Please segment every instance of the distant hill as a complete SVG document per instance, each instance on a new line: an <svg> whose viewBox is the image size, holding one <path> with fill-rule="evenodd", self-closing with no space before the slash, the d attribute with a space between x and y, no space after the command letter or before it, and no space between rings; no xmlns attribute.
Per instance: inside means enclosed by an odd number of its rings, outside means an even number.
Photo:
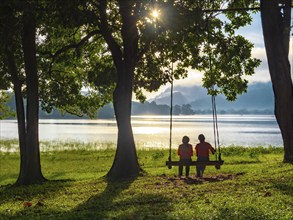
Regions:
<svg viewBox="0 0 293 220"><path fill-rule="evenodd" d="M271 83L255 83L248 86L248 92L239 96L236 101L232 102L227 101L223 95L220 95L216 97L217 110L219 114L273 114L274 108L274 98ZM200 86L178 86L174 88L173 99L173 114L211 114L211 96L207 95L207 90ZM154 98L148 100L144 103L132 102L132 115L170 115L170 87L165 90ZM65 113L60 112L58 109L54 109L50 114L40 109L39 116L44 119L55 119L60 118L64 119L66 118L75 119L80 117ZM106 106L97 111L97 118L113 118L115 114L114 113L113 104L107 104ZM12 110L15 110L14 96L8 104ZM86 115L81 118L88 118ZM182 109L177 113L176 113L178 109Z"/></svg>
<svg viewBox="0 0 293 220"><path fill-rule="evenodd" d="M267 109L272 111L274 107L274 98L271 83L253 83L248 86L247 93L238 96L237 100L233 102L227 101L223 95L216 96L216 102L218 110L224 110L233 109L237 110L241 109L254 110L263 110ZM211 97L207 94L207 90L200 86L177 86L174 90L173 97L173 101L174 105L190 104L194 110L202 110L211 109ZM170 88L167 88L166 90L154 98L147 101L153 101L159 104L165 104L170 105Z"/></svg>
<svg viewBox="0 0 293 220"><path fill-rule="evenodd" d="M170 89L166 89L163 93L160 94L154 99L147 100L150 102L156 102L157 104L168 105L170 106ZM185 97L186 93L177 90L173 92L173 104L182 105L190 102L190 101L189 97Z"/></svg>
<svg viewBox="0 0 293 220"><path fill-rule="evenodd" d="M207 94L207 90L204 88L200 86L175 86L173 92L173 104L175 105L179 105L191 103L191 102L202 99L204 97L208 97ZM170 95L171 90L169 86L165 91L161 93L154 98L147 100L150 102L154 101L158 104L165 104L170 105Z"/></svg>

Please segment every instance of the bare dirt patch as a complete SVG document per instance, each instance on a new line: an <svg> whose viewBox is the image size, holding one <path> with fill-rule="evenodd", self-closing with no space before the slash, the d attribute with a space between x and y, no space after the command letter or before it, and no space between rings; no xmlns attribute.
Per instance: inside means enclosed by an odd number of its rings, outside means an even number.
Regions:
<svg viewBox="0 0 293 220"><path fill-rule="evenodd" d="M176 186L188 184L200 184L212 182L217 182L234 179L238 177L236 176L244 175L244 173L236 173L232 174L226 174L212 175L208 175L202 178L200 178L193 176L187 178L185 177L172 176L172 177L165 175L164 174L160 176L162 178L161 181L156 182L155 185L159 186L164 185L164 186L171 185Z"/></svg>

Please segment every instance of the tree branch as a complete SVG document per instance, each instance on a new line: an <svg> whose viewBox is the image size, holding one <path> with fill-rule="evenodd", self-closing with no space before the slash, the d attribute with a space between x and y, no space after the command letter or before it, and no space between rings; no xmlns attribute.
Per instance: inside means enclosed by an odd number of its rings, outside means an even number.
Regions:
<svg viewBox="0 0 293 220"><path fill-rule="evenodd" d="M55 60L60 54L64 53L69 50L72 49L78 48L87 43L88 40L92 37L98 34L100 34L100 31L98 30L94 30L90 32L77 43L70 44L63 47L58 50L53 54L49 52L44 52L40 54L47 55L49 55L52 60L49 65L49 71L48 69L49 74L51 73L53 64L54 64Z"/></svg>
<svg viewBox="0 0 293 220"><path fill-rule="evenodd" d="M61 54L71 49L79 48L80 47L86 43L89 39L95 35L100 34L100 32L99 30L95 30L88 33L88 34L77 43L70 44L63 47L58 50L53 54L49 52L47 52L41 53L45 55L48 54L53 60L53 61Z"/></svg>
<svg viewBox="0 0 293 220"><path fill-rule="evenodd" d="M144 46L138 53L136 60L136 62L138 62L148 50L153 40L151 39L153 38L149 38L148 41L147 40Z"/></svg>
<svg viewBox="0 0 293 220"><path fill-rule="evenodd" d="M259 12L260 8L261 7L254 7L252 8L234 8L218 9L204 9L201 11L206 12L220 12L235 11L245 11L258 10Z"/></svg>
<svg viewBox="0 0 293 220"><path fill-rule="evenodd" d="M139 35L137 27L137 18L133 13L133 5L130 1L120 0L118 1L119 5L119 9L122 19L122 30L121 30L123 42L124 52L124 59L129 61L130 62L134 65L133 61L136 62L136 59L138 51L138 43Z"/></svg>
<svg viewBox="0 0 293 220"><path fill-rule="evenodd" d="M254 10L256 11L260 11L261 8L259 7L254 7L250 8L234 8L218 9L204 9L201 11L206 12L220 12L235 11L250 11ZM293 6L290 0L286 0L287 8L288 8L289 3L291 8L293 7ZM281 9L284 6L280 6Z"/></svg>
<svg viewBox="0 0 293 220"><path fill-rule="evenodd" d="M98 8L100 15L100 20L99 27L102 35L107 43L110 50L112 54L114 63L116 67L117 67L121 66L122 60L122 53L120 49L120 47L113 37L108 23L106 9L107 0L101 0L98 6Z"/></svg>

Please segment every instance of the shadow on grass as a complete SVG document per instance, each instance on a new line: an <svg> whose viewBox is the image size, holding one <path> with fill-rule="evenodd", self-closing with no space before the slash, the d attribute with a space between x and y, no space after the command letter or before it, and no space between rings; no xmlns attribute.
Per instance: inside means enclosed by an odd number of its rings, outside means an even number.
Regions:
<svg viewBox="0 0 293 220"><path fill-rule="evenodd" d="M275 175L280 177L278 178L274 178L271 182L274 188L278 190L285 195L293 196L293 171L293 167L291 166L287 167L287 164L281 163L280 163L279 167L283 167L284 166L286 167L285 170L279 171L281 170L277 170L273 173L271 174L277 174ZM279 175L280 174L282 175Z"/></svg>
<svg viewBox="0 0 293 220"><path fill-rule="evenodd" d="M149 191L142 188L136 188L129 190L128 189L135 179L130 179L119 182L112 182L108 181L105 189L101 192L97 191L93 191L92 196L84 202L79 204L74 208L69 211L63 209L48 207L48 204L42 204L42 200L46 201L46 198L50 197L50 198L54 197L54 193L58 194L58 192L64 190L65 187L71 185L71 180L55 181L49 181L43 184L30 186L13 187L9 186L3 188L0 192L0 204L4 203L12 203L14 205L19 207L18 211L12 213L8 208L0 213L0 219L85 219L147 219L152 218L163 219L167 218L166 212L172 209L172 205L164 195ZM35 201L31 208L23 207L25 202L26 201ZM70 200L70 197L65 198ZM40 202L35 203L40 199Z"/></svg>
<svg viewBox="0 0 293 220"><path fill-rule="evenodd" d="M92 196L85 202L79 205L69 213L66 213L67 218L72 219L72 218L79 219L145 219L157 217L161 219L167 219L166 213L162 212L162 210L168 208L167 206L168 200L163 195L157 194L146 193L143 189L137 189L140 193L133 193L134 188L130 191L127 191L135 179L130 179L119 182L114 182L108 181L108 185L103 192Z"/></svg>
<svg viewBox="0 0 293 220"><path fill-rule="evenodd" d="M182 182L189 185L197 184L201 184L209 182L219 182L236 178L238 176L244 175L246 173L242 172L241 173L231 174L225 174L209 176L204 177L200 178L196 177L191 177L187 178L183 177L179 178L180 177L174 177L160 176L165 179L170 183L172 183L175 185L180 185Z"/></svg>
<svg viewBox="0 0 293 220"><path fill-rule="evenodd" d="M243 160L239 161L225 161L225 165L232 165L247 164L258 164L263 163L259 160Z"/></svg>
<svg viewBox="0 0 293 220"><path fill-rule="evenodd" d="M274 189L275 188L282 192L283 194L293 196L293 188L292 181L288 181L290 182L276 182L272 185L274 185Z"/></svg>
<svg viewBox="0 0 293 220"><path fill-rule="evenodd" d="M26 209L26 205L28 207L32 205L37 208L43 206L42 201L55 195L54 194L64 190L64 188L70 186L73 180L69 179L65 179L63 180L49 180L44 182L40 184L35 184L26 186L19 186L8 184L10 185L2 186L0 188L0 205L7 203L13 206L20 210L14 213L12 213L8 207L4 212L0 213L0 219L21 219L28 216L34 216L34 211ZM34 204L31 202L34 201Z"/></svg>
<svg viewBox="0 0 293 220"><path fill-rule="evenodd" d="M19 186L12 184L11 184L0 186L0 204L1 204L5 201L9 200L13 200L19 194L25 195L25 198L22 198L27 201L32 199L38 195L42 195L44 198L46 195L50 195L61 190L65 187L69 185L72 180L70 179L65 179L63 180L48 180L42 183L38 184L27 185ZM28 192L27 194L24 192ZM18 199L20 199L19 196Z"/></svg>

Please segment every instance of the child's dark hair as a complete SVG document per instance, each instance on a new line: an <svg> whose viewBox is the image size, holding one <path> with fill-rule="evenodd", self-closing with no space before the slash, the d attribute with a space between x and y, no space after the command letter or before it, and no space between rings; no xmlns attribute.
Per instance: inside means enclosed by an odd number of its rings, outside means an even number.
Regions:
<svg viewBox="0 0 293 220"><path fill-rule="evenodd" d="M183 136L182 141L184 144L188 144L190 140L188 136Z"/></svg>
<svg viewBox="0 0 293 220"><path fill-rule="evenodd" d="M198 137L198 139L201 141L199 142L204 142L205 140L205 136L202 134L201 133Z"/></svg>

